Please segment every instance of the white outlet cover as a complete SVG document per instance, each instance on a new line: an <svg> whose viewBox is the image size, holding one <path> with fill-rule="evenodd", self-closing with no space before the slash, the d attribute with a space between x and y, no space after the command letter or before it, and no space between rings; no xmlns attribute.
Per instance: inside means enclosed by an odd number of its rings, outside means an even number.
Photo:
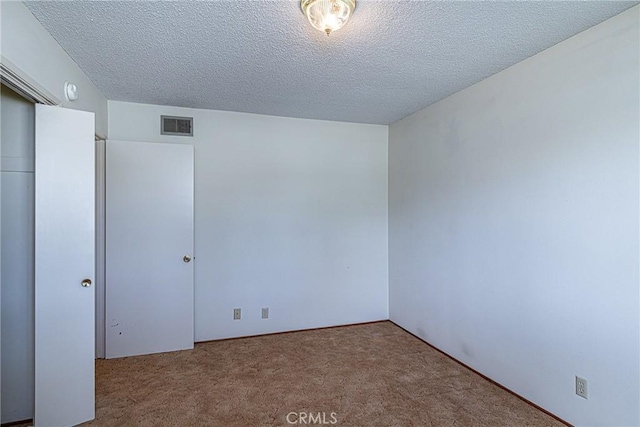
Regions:
<svg viewBox="0 0 640 427"><path fill-rule="evenodd" d="M575 381L576 395L577 395L584 398L584 399L588 399L588 383L586 379L577 376L575 377Z"/></svg>

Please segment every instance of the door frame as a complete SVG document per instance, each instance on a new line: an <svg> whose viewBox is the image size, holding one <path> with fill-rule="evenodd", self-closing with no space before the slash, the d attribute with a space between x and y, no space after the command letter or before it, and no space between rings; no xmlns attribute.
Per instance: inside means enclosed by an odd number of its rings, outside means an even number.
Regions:
<svg viewBox="0 0 640 427"><path fill-rule="evenodd" d="M60 105L62 101L42 86L4 56L4 55L0 55L0 76L2 83L32 102L47 105Z"/></svg>
<svg viewBox="0 0 640 427"><path fill-rule="evenodd" d="M96 315L95 324L95 334L96 352L95 357L103 360L106 356L106 288L105 284L106 276L106 258L105 260L106 239L106 140L96 138L95 167L96 174L95 181L96 185L95 192L95 213L96 217L95 228L95 311Z"/></svg>

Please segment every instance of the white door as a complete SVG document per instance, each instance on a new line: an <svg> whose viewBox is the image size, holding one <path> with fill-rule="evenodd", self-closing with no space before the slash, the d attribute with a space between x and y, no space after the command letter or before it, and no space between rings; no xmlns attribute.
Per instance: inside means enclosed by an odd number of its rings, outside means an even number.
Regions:
<svg viewBox="0 0 640 427"><path fill-rule="evenodd" d="M194 339L193 324L193 199L193 149L192 145L115 141L106 142L106 358L112 358L193 348Z"/></svg>
<svg viewBox="0 0 640 427"><path fill-rule="evenodd" d="M94 365L94 289L91 284L94 274L94 113L36 104L35 160L35 426L69 426L93 419L95 408Z"/></svg>

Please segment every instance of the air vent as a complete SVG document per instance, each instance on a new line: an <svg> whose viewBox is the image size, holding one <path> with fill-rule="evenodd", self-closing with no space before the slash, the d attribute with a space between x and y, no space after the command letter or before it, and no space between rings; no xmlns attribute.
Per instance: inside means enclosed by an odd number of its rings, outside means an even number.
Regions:
<svg viewBox="0 0 640 427"><path fill-rule="evenodd" d="M193 118L187 117L165 116L161 116L161 135L193 136Z"/></svg>

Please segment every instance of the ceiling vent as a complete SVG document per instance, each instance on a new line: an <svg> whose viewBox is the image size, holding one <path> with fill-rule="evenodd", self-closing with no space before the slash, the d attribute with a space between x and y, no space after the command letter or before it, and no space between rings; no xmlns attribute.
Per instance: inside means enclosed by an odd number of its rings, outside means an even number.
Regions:
<svg viewBox="0 0 640 427"><path fill-rule="evenodd" d="M161 116L161 134L164 135L191 136L193 136L193 118L189 117Z"/></svg>

